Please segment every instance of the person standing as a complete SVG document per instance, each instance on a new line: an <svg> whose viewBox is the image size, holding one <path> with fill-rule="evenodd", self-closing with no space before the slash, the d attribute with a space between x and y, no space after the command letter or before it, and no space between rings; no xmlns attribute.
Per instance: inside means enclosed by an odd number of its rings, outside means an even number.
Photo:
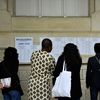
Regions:
<svg viewBox="0 0 100 100"><path fill-rule="evenodd" d="M100 43L95 43L94 47L95 55L96 56L89 57L87 65L86 80L86 87L89 88L90 86L90 94L91 100L97 100L98 96L98 92L100 91Z"/></svg>
<svg viewBox="0 0 100 100"><path fill-rule="evenodd" d="M63 68L63 63L65 60L65 64L66 66L68 71L71 71L72 74L71 79L71 98L65 97L58 97L57 96L58 100L80 100L80 98L82 95L81 87L80 78L80 69L82 64L82 60L80 55L79 52L79 51L76 45L72 43L69 43L65 45L63 53L60 55L57 61L56 67L54 72L53 75L54 75L53 84L54 84L56 79L59 75ZM67 84L66 85L67 87Z"/></svg>
<svg viewBox="0 0 100 100"><path fill-rule="evenodd" d="M52 74L55 68L55 60L53 56L49 54L51 52L52 48L52 41L50 39L46 38L44 40L43 38L42 45L42 49L38 51L33 52L31 58L31 70L28 83L28 100L50 100L51 96L51 84Z"/></svg>
<svg viewBox="0 0 100 100"><path fill-rule="evenodd" d="M0 88L1 88L4 100L21 100L21 95L23 95L23 92L21 87L19 78L18 74L19 62L18 58L17 49L13 47L8 47L7 49L6 47L4 54L4 58L2 62L0 62L0 79L11 77L11 86L7 86L6 84L6 86L1 83L0 84Z"/></svg>

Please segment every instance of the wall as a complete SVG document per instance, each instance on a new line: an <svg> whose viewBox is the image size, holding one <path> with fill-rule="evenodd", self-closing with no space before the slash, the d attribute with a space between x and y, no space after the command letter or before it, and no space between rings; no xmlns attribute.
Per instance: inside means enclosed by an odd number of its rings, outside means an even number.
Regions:
<svg viewBox="0 0 100 100"><path fill-rule="evenodd" d="M42 36L49 36L58 37L56 36L66 37L70 36L75 37L100 37L100 8L99 6L100 2L99 0L95 0L95 10L93 9L94 5L93 7L94 0L90 0L91 5L90 7L91 17L84 17L78 18L80 17L73 18L75 17L69 18L70 17L62 18L47 18L27 17L15 17L12 15L13 9L13 0L9 0L9 3L8 0L0 0L0 49L0 60L3 56L3 49L9 46L14 46L15 42L15 37L19 36L21 37L26 36L33 37L34 39L34 44L39 44L40 40L38 39ZM22 100L27 100L27 82L30 69L30 65L28 64L26 65L20 65L19 71L20 81L21 79L21 84L25 94L22 98ZM87 60L90 55L87 56L85 55L82 56L83 62L81 70L81 80L83 95L81 99L82 100L89 100L89 90L86 89L85 84L85 80L86 70ZM2 96L0 93L0 100L2 100Z"/></svg>

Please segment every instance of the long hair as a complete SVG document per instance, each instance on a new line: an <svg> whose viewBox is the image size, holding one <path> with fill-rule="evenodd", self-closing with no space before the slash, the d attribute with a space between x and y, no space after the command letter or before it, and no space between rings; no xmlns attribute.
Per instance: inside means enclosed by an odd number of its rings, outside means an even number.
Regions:
<svg viewBox="0 0 100 100"><path fill-rule="evenodd" d="M76 45L72 43L69 43L65 45L63 55L66 63L70 65L68 66L72 66L79 65L82 63L82 60L78 49Z"/></svg>

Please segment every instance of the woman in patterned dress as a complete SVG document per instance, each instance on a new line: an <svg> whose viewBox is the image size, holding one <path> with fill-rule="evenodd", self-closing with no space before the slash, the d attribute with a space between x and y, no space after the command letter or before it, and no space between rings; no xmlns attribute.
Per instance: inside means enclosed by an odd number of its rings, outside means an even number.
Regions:
<svg viewBox="0 0 100 100"><path fill-rule="evenodd" d="M51 84L52 74L54 70L55 66L55 60L52 55L49 54L50 51L51 53L52 47L52 42L51 40L46 38L46 40L45 38L42 42L42 50L36 51L32 53L31 60L31 72L29 77L28 86L28 100L50 100L51 96Z"/></svg>

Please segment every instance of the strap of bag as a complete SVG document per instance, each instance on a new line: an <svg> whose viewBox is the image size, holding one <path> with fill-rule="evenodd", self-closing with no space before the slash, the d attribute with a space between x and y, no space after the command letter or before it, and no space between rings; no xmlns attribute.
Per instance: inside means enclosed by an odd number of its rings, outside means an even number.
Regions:
<svg viewBox="0 0 100 100"><path fill-rule="evenodd" d="M96 59L99 64L100 64L100 60L95 56Z"/></svg>
<svg viewBox="0 0 100 100"><path fill-rule="evenodd" d="M64 59L63 66L63 70L61 71L67 71L67 67L65 66L68 64L65 64L65 60Z"/></svg>

